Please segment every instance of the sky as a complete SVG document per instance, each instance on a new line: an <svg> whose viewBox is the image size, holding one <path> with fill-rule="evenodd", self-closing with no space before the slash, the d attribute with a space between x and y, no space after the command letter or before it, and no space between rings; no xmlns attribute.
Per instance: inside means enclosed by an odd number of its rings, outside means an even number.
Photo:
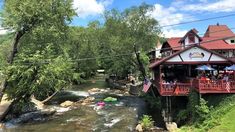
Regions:
<svg viewBox="0 0 235 132"><path fill-rule="evenodd" d="M154 18L159 21L161 26L181 23L184 22L197 20L209 18L214 17L227 15L235 13L235 5L234 7L235 0L74 0L74 6L78 15L74 20L72 24L75 25L86 26L90 21L95 20L102 20L102 15L105 10L109 10L113 8L117 9L120 11L122 11L133 6L138 6L144 2L152 5L156 8L149 14ZM161 28L163 33L165 37L180 37L184 35L188 31L194 28L198 30L200 35L204 33L209 25L214 25L218 23L222 25L224 24L229 26L231 28L235 27L235 16L231 17L227 17L227 18L211 20L200 22L188 24L178 26Z"/></svg>
<svg viewBox="0 0 235 132"><path fill-rule="evenodd" d="M227 15L231 14L235 14L235 5L234 7L235 0L73 0L73 8L76 9L77 15L72 22L71 25L80 26L86 26L89 22L94 20L98 20L102 21L104 10L109 10L114 8L122 11L133 6L137 6L143 3L143 2L154 6L154 10L151 12L149 12L150 16L157 20L161 26L181 23L184 22L197 20ZM200 35L204 33L209 25L214 25L218 23L222 25L227 25L231 28L235 28L235 16L230 17L219 19L205 21L187 24L182 25L178 26L168 27L162 28L162 31L165 37L182 37L189 30L194 28L198 30ZM0 7L1 5L3 0L0 0Z"/></svg>

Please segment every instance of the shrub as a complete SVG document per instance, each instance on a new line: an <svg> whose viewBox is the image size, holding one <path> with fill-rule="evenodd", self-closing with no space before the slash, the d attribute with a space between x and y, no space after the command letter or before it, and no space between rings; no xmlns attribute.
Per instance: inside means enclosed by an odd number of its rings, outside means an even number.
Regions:
<svg viewBox="0 0 235 132"><path fill-rule="evenodd" d="M148 130L154 126L154 122L151 116L145 115L144 114L140 122L140 123L142 126L144 130Z"/></svg>
<svg viewBox="0 0 235 132"><path fill-rule="evenodd" d="M207 101L206 101L202 98L200 98L200 104L195 106L197 115L199 116L197 117L201 120L205 120L207 115L209 114L210 110L208 106L207 105Z"/></svg>

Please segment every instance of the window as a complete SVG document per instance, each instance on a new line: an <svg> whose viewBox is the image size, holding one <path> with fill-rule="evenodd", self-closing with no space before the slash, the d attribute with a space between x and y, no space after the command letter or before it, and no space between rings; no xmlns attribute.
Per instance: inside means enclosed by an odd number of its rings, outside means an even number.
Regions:
<svg viewBox="0 0 235 132"><path fill-rule="evenodd" d="M231 43L235 43L235 40L230 40Z"/></svg>
<svg viewBox="0 0 235 132"><path fill-rule="evenodd" d="M195 37L191 32L188 36L189 42L190 43L195 43Z"/></svg>

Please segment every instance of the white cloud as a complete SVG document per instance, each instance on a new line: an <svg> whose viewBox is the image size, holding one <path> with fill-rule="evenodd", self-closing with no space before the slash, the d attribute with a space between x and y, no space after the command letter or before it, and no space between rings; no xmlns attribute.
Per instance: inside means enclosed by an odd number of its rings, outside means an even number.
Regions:
<svg viewBox="0 0 235 132"><path fill-rule="evenodd" d="M112 4L113 0L104 0L100 1L94 0L74 0L73 4L73 8L77 10L76 11L79 17L84 18L88 17L89 16L93 16L101 14L105 11L105 7L106 7L111 4Z"/></svg>
<svg viewBox="0 0 235 132"><path fill-rule="evenodd" d="M163 36L167 38L176 37L183 37L188 31L187 30L173 29L165 29L167 30L163 30Z"/></svg>
<svg viewBox="0 0 235 132"><path fill-rule="evenodd" d="M166 8L159 4L155 4L154 7L155 7L153 11L149 12L149 15L156 19L159 23L161 27L162 26L176 24L183 22L185 19L186 18L191 19L188 15L181 13L179 13L177 9L175 7L181 3L173 3L175 4L171 6L167 8ZM180 37L184 36L187 31L185 30L175 29L178 27L169 27L171 26L162 28L163 36L168 37Z"/></svg>
<svg viewBox="0 0 235 132"><path fill-rule="evenodd" d="M202 11L213 12L230 12L235 11L235 5L234 7L235 0L219 0L215 2L211 3L210 3L200 0L201 2L202 3L195 4L191 4L185 5L182 9L182 10L189 11L200 11L204 12Z"/></svg>
<svg viewBox="0 0 235 132"><path fill-rule="evenodd" d="M160 4L156 4L154 5L154 9L151 13L150 11L150 15L154 18L159 21L159 23L161 26L166 25L176 24L179 23L184 20L184 15L180 13L177 13L175 8L173 7L165 8L161 5Z"/></svg>

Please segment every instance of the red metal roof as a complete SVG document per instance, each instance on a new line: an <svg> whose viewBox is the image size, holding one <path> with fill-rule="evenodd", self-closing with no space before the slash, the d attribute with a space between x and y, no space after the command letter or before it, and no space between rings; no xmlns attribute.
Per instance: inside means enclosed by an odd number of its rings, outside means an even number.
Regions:
<svg viewBox="0 0 235 132"><path fill-rule="evenodd" d="M171 38L167 39L167 42L173 50L179 50L183 48L179 47L182 45L178 42L182 39L179 37L177 38Z"/></svg>
<svg viewBox="0 0 235 132"><path fill-rule="evenodd" d="M202 41L201 40L202 45L201 46L205 47L205 48L214 50L225 49L235 49L235 45L231 44L229 44L222 38L229 37L235 37L235 34L225 25L210 25L207 30L204 36L205 37L201 37ZM175 38L171 38L167 39L166 43L168 43L172 49L173 50L182 50L180 40L184 37L173 37ZM217 41L212 41L210 40L215 40ZM218 39L222 39L221 40L217 40ZM206 42L209 41L210 41L212 42Z"/></svg>
<svg viewBox="0 0 235 132"><path fill-rule="evenodd" d="M218 40L215 39L222 39L218 37L217 38L215 37L204 37L201 45L202 46L208 49L216 50L217 48L217 50L220 49L235 49L235 45L233 44L229 44L224 40ZM211 41L209 40L213 40L210 42L207 41ZM215 40L217 40L216 41L212 41ZM235 33L234 36L235 38Z"/></svg>
<svg viewBox="0 0 235 132"><path fill-rule="evenodd" d="M208 49L218 50L221 49L235 49L235 45L233 44L229 44L224 40L222 40L224 38L218 37L203 37L201 42L201 46L202 46ZM179 43L179 42L181 38L169 38L167 41L167 42L173 50L179 50L183 49L181 47L181 43ZM232 37L235 37L235 34L233 34L234 36ZM207 42L207 41L211 41L212 42ZM217 39L221 39L221 40L217 40ZM213 41L214 40L216 41Z"/></svg>
<svg viewBox="0 0 235 132"><path fill-rule="evenodd" d="M226 37L234 35L234 33L226 26L228 25L222 25L216 24L218 25L209 25L209 26L204 36L205 37Z"/></svg>

